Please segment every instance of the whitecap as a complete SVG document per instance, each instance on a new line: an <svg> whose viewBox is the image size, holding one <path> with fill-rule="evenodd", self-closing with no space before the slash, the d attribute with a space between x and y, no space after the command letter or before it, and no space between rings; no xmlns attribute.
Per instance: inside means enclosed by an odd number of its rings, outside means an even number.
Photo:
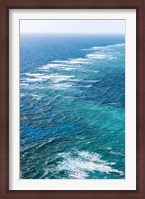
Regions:
<svg viewBox="0 0 145 199"><path fill-rule="evenodd" d="M85 49L81 49L81 51L86 51L92 49L90 48L83 48Z"/></svg>
<svg viewBox="0 0 145 199"><path fill-rule="evenodd" d="M71 85L73 84L67 83L62 83L58 84L54 84L49 87L49 88L59 90L65 90L73 86Z"/></svg>
<svg viewBox="0 0 145 199"><path fill-rule="evenodd" d="M108 59L113 58L111 59L115 58L111 55L103 54L92 53L94 54L87 54L86 57L96 59L101 59L99 60L110 58Z"/></svg>
<svg viewBox="0 0 145 199"><path fill-rule="evenodd" d="M82 79L70 79L71 82L78 82L82 81Z"/></svg>
<svg viewBox="0 0 145 199"><path fill-rule="evenodd" d="M82 82L91 83L96 83L102 81L100 80L82 80Z"/></svg>
<svg viewBox="0 0 145 199"><path fill-rule="evenodd" d="M69 67L63 67L59 70L71 71L71 70L75 70L77 68Z"/></svg>
<svg viewBox="0 0 145 199"><path fill-rule="evenodd" d="M26 81L29 82L33 82L42 81L42 79L40 78L32 78L34 79L29 78L25 78Z"/></svg>
<svg viewBox="0 0 145 199"><path fill-rule="evenodd" d="M119 152L110 151L109 153L115 155L124 157L123 156L125 155Z"/></svg>
<svg viewBox="0 0 145 199"><path fill-rule="evenodd" d="M26 76L39 77L43 76L45 74L35 73L24 73Z"/></svg>
<svg viewBox="0 0 145 199"><path fill-rule="evenodd" d="M88 50L92 50L105 49L112 47L120 47L125 46L125 43L121 43L119 44L115 44L103 46L96 46L89 48L88 49Z"/></svg>
<svg viewBox="0 0 145 199"><path fill-rule="evenodd" d="M90 70L86 69L88 70L82 69L78 71L85 72L90 72L95 73L99 73L99 71L97 70Z"/></svg>
<svg viewBox="0 0 145 199"><path fill-rule="evenodd" d="M48 64L44 65L38 68L42 70L45 69L43 70L54 68L64 67L66 65L62 64Z"/></svg>
<svg viewBox="0 0 145 199"><path fill-rule="evenodd" d="M113 162L108 162L104 160L101 160L101 155L100 155L96 153L92 153L85 151L81 151L83 152L79 152L74 156L70 154L72 153L60 153L59 156L60 156L64 159L61 163L60 161L59 165L55 168L59 171L66 170L69 174L70 177L81 179L82 177L82 179L87 177L89 172L93 172L97 171L97 172L109 174L112 173L117 173L120 175L124 175L124 172L118 170L111 167L110 165L115 165L115 163Z"/></svg>
<svg viewBox="0 0 145 199"><path fill-rule="evenodd" d="M32 75L34 74L30 74L34 77L36 78L26 78L22 79L25 80L27 82L33 82L50 80L54 83L58 83L63 81L67 81L66 80L76 77L74 75L70 76L68 75L64 75L52 74L46 75L42 74L44 75L41 74L39 77L38 73L36 76L36 74Z"/></svg>
<svg viewBox="0 0 145 199"><path fill-rule="evenodd" d="M53 75L49 75L49 79L52 79L50 80L54 82L52 83L59 83L63 81L67 81L66 80L76 77L74 75L70 76L66 75L60 75L54 74L56 75L51 74Z"/></svg>
<svg viewBox="0 0 145 199"><path fill-rule="evenodd" d="M85 58L78 58L74 59L62 60L58 60L50 61L54 63L59 63L72 64L87 64L90 62L87 62Z"/></svg>
<svg viewBox="0 0 145 199"><path fill-rule="evenodd" d="M21 83L20 86L27 86L29 85L25 83Z"/></svg>

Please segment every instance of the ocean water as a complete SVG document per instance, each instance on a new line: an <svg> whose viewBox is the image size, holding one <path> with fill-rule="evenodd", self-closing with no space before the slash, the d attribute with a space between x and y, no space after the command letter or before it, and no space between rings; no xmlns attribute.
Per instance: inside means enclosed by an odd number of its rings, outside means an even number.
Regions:
<svg viewBox="0 0 145 199"><path fill-rule="evenodd" d="M22 34L20 38L20 178L25 179L121 179L125 178L125 35L96 35L60 34L56 35L36 34L32 35Z"/></svg>

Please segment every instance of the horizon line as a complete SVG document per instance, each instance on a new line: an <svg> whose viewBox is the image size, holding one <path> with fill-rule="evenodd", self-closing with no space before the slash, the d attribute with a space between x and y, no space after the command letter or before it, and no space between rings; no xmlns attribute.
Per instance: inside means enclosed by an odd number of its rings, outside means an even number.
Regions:
<svg viewBox="0 0 145 199"><path fill-rule="evenodd" d="M20 34L118 34L125 35L125 33L76 33L78 32L74 33L65 32L63 33L64 32L58 33L57 32L51 33L47 33L39 32L41 33L37 32L38 33L32 32L20 32Z"/></svg>

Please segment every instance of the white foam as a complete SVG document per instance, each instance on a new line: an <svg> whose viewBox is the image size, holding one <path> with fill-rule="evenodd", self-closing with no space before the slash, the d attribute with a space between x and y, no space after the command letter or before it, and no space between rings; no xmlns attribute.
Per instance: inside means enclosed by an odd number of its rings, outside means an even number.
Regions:
<svg viewBox="0 0 145 199"><path fill-rule="evenodd" d="M82 82L91 83L96 83L102 81L100 80L82 80Z"/></svg>
<svg viewBox="0 0 145 199"><path fill-rule="evenodd" d="M54 74L46 75L42 74L44 75L40 74L41 75L37 74L31 74L31 76L35 77L33 78L26 78L22 79L22 81L25 80L27 82L33 82L50 80L54 83L57 83L68 80L68 79L76 77L73 75L74 76L62 75Z"/></svg>
<svg viewBox="0 0 145 199"><path fill-rule="evenodd" d="M35 73L31 74L33 73L24 73L26 76L39 77L43 76L45 74Z"/></svg>
<svg viewBox="0 0 145 199"><path fill-rule="evenodd" d="M54 84L49 87L51 89L61 90L65 90L73 86L71 85L73 84L67 83L62 83L58 84Z"/></svg>
<svg viewBox="0 0 145 199"><path fill-rule="evenodd" d="M113 165L116 163L112 162L109 163L109 162L102 160L100 155L96 153L91 153L85 151L79 152L78 152L77 156L72 156L71 153L60 153L59 155L65 159L58 165L56 169L60 171L62 170L66 170L69 174L70 177L81 179L81 178L85 178L88 176L88 172L98 171L99 172L108 174L113 173L117 173L121 175L124 175L124 172L118 170L113 168L110 166L108 165Z"/></svg>
<svg viewBox="0 0 145 199"><path fill-rule="evenodd" d="M125 43L119 43L121 44L116 44L104 46L95 46L88 49L89 50L93 50L102 49L106 49L112 47L120 47L125 46Z"/></svg>
<svg viewBox="0 0 145 199"><path fill-rule="evenodd" d="M116 44L112 45L112 46L115 46L115 47L122 47L122 46L125 46L125 43ZM111 46L111 45L110 46Z"/></svg>
<svg viewBox="0 0 145 199"><path fill-rule="evenodd" d="M64 60L54 60L50 62L54 63L66 63L66 61Z"/></svg>
<svg viewBox="0 0 145 199"><path fill-rule="evenodd" d="M81 49L81 51L86 51L91 49L89 48L84 48L86 49Z"/></svg>
<svg viewBox="0 0 145 199"><path fill-rule="evenodd" d="M116 59L116 58L112 56L114 55L103 54L91 53L93 54L88 54L84 57L86 58L77 58L65 60L55 60L51 61L51 63L44 65L38 68L41 69L39 70L46 71L52 68L57 68L57 69L69 71L70 70L74 70L79 67L80 67L81 64L88 64L90 63L92 58L98 59L102 60L100 59ZM84 50L103 50L103 51L108 48L113 47L118 47L126 45L123 43L119 44L117 44L105 46L95 46L91 48L85 49L81 49ZM71 66L74 66L75 64L75 68ZM32 74L27 74L30 75L32 76ZM37 73L36 75L38 75Z"/></svg>
<svg viewBox="0 0 145 199"><path fill-rule="evenodd" d="M44 69L39 67L39 71L47 72L48 74L49 70L48 69Z"/></svg>
<svg viewBox="0 0 145 199"><path fill-rule="evenodd" d="M50 79L54 82L52 83L57 83L68 80L69 79L76 77L73 75L74 76L62 75L50 75Z"/></svg>
<svg viewBox="0 0 145 199"><path fill-rule="evenodd" d="M110 58L108 59L112 58L111 59L115 58L111 55L103 54L91 53L93 54L87 54L86 57L95 59L99 59L100 60Z"/></svg>
<svg viewBox="0 0 145 199"><path fill-rule="evenodd" d="M69 67L62 67L61 70L69 71L74 70L77 68Z"/></svg>
<svg viewBox="0 0 145 199"><path fill-rule="evenodd" d="M28 82L33 82L42 81L42 79L40 78L36 78L32 79L30 78L26 78L24 79Z"/></svg>
<svg viewBox="0 0 145 199"><path fill-rule="evenodd" d="M78 58L74 59L62 60L55 60L51 62L55 63L59 63L60 65L60 63L69 64L87 64L90 62L86 62L88 61L84 58Z"/></svg>
<svg viewBox="0 0 145 199"><path fill-rule="evenodd" d="M106 165L113 165L116 163L112 162L111 163L103 160L101 160L101 155L100 155L96 153L91 153L84 151L82 152L80 152L79 155L80 156L83 158L85 158L87 160L91 159L93 161L97 161L98 163L102 163Z"/></svg>
<svg viewBox="0 0 145 199"><path fill-rule="evenodd" d="M63 64L47 64L45 65L44 65L38 68L42 70L45 69L43 70L54 68L58 68L66 66Z"/></svg>
<svg viewBox="0 0 145 199"><path fill-rule="evenodd" d="M86 69L88 70L83 69L78 71L85 72L90 72L95 73L99 73L99 71L97 70L90 70Z"/></svg>
<svg viewBox="0 0 145 199"><path fill-rule="evenodd" d="M82 79L71 79L71 82L78 82L82 81Z"/></svg>
<svg viewBox="0 0 145 199"><path fill-rule="evenodd" d="M110 153L114 155L121 156L123 157L125 155L119 152L110 151Z"/></svg>
<svg viewBox="0 0 145 199"><path fill-rule="evenodd" d="M21 83L20 86L27 86L29 85L25 83Z"/></svg>

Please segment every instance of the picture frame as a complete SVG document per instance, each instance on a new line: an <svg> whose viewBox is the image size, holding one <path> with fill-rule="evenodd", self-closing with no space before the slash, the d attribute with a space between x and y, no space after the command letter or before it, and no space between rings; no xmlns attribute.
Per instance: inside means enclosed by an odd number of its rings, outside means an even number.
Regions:
<svg viewBox="0 0 145 199"><path fill-rule="evenodd" d="M144 154L145 150L144 119L144 94L145 92L144 87L145 83L144 72L144 52L145 54L144 46L145 42L144 37L145 31L144 27L145 19L145 9L144 11L145 1L143 0L102 0L97 0L89 1L83 0L79 1L61 0L62 1L56 0L33 1L22 0L18 1L14 0L6 0L0 2L1 24L1 54L0 61L1 59L0 78L0 95L1 101L0 105L1 119L1 143L0 147L1 151L0 158L0 171L1 175L0 180L0 194L1 198L23 198L27 199L32 198L57 198L61 199L66 198L88 198L86 199L95 198L120 198L124 199L128 198L137 199L145 199L145 158ZM136 190L102 190L104 191L98 190L89 191L87 190L47 190L9 190L9 169L11 165L9 165L9 116L9 109L11 105L9 98L9 40L9 13L10 9L136 9L136 41L137 45L136 52L136 99L137 99L136 106L136 166L136 185L137 183Z"/></svg>

